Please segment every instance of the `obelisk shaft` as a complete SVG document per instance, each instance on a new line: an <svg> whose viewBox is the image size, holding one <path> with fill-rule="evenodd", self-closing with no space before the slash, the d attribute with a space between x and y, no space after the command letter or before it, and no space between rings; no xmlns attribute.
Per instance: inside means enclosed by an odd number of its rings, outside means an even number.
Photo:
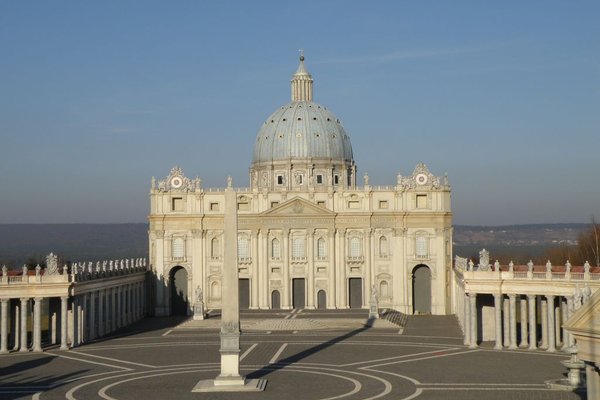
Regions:
<svg viewBox="0 0 600 400"><path fill-rule="evenodd" d="M244 378L239 375L240 332L239 323L240 319L239 314L238 261L237 232L237 206L236 193L232 187L228 187L225 192L224 237L224 262L222 274L222 323L220 336L221 342L221 372L215 381L215 385L243 384Z"/></svg>

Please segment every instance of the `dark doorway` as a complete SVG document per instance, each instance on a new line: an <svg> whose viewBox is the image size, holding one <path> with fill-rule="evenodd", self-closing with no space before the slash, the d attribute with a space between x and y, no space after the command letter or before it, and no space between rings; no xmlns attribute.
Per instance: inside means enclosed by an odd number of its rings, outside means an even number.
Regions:
<svg viewBox="0 0 600 400"><path fill-rule="evenodd" d="M280 293L278 290L274 290L271 294L271 308L274 309L279 309L281 308L280 299Z"/></svg>
<svg viewBox="0 0 600 400"><path fill-rule="evenodd" d="M239 279L239 306L240 310L245 310L249 309L250 301L250 283L249 279Z"/></svg>
<svg viewBox="0 0 600 400"><path fill-rule="evenodd" d="M325 291L323 290L319 290L317 294L317 308L320 309L326 309L327 307L327 296Z"/></svg>
<svg viewBox="0 0 600 400"><path fill-rule="evenodd" d="M305 279L301 278L292 279L293 295L293 308L305 308Z"/></svg>
<svg viewBox="0 0 600 400"><path fill-rule="evenodd" d="M171 315L188 315L188 292L187 288L188 284L188 274L184 267L178 266L172 269L170 273L171 291Z"/></svg>
<svg viewBox="0 0 600 400"><path fill-rule="evenodd" d="M362 278L349 278L349 299L350 305L349 303L350 308L362 308Z"/></svg>
<svg viewBox="0 0 600 400"><path fill-rule="evenodd" d="M416 266L413 271L413 314L431 314L431 270L425 265L421 264Z"/></svg>

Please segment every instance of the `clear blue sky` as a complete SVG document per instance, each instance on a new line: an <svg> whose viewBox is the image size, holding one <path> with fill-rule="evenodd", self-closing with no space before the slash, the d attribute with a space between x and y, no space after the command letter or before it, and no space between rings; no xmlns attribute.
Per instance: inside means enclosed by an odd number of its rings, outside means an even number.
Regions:
<svg viewBox="0 0 600 400"><path fill-rule="evenodd" d="M15 1L0 1L0 223L99 222L145 222L149 204L148 193L151 176L165 177L173 165L181 165L189 177L200 176L205 186L224 186L228 174L237 186L247 186L253 143L261 123L279 106L289 101L289 80L297 65L298 48L305 48L307 67L315 80L315 101L325 105L341 119L350 136L360 176L368 172L372 184L393 184L397 173L410 174L417 162L424 161L438 175L448 174L453 190L453 207L456 224L499 224L589 221L591 213L600 216L600 1L384 1L380 2L334 1L160 1Z"/></svg>

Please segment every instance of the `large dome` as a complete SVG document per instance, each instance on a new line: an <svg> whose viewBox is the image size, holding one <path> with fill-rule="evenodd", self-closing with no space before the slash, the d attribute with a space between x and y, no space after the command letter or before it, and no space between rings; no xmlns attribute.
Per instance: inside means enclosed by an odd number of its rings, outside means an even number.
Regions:
<svg viewBox="0 0 600 400"><path fill-rule="evenodd" d="M312 101L313 87L313 79L304 67L304 57L301 55L299 66L291 81L291 102L281 107L265 120L258 134L254 145L253 160L250 168L251 188L267 190L301 190L308 189L316 191L335 190L340 187L356 187L356 170L350 140L339 119L324 107Z"/></svg>
<svg viewBox="0 0 600 400"><path fill-rule="evenodd" d="M351 143L339 119L324 107L311 101L293 101L275 111L271 116L266 119L257 136L254 146L253 160L254 164L268 163L279 160L302 159L332 159L349 162L353 159Z"/></svg>

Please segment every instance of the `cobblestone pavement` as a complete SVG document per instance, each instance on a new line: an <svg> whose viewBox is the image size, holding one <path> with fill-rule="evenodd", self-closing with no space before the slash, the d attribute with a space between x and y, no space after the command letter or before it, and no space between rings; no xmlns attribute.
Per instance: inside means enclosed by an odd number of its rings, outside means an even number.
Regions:
<svg viewBox="0 0 600 400"><path fill-rule="evenodd" d="M402 326L383 319L368 323L366 311L291 310L287 311L242 311L241 370L248 378L262 378L268 381L266 391L258 393L190 393L198 380L215 378L219 372L219 315L215 312L205 321L184 320L180 318L148 318L114 335L68 351L48 347L44 353L12 353L0 356L0 399L108 399L283 399L446 399L582 399L581 395L545 389L544 381L563 377L564 371L560 361L567 358L564 354L539 351L495 351L485 343L479 350L463 347L460 330L453 316L417 316L404 318Z"/></svg>

